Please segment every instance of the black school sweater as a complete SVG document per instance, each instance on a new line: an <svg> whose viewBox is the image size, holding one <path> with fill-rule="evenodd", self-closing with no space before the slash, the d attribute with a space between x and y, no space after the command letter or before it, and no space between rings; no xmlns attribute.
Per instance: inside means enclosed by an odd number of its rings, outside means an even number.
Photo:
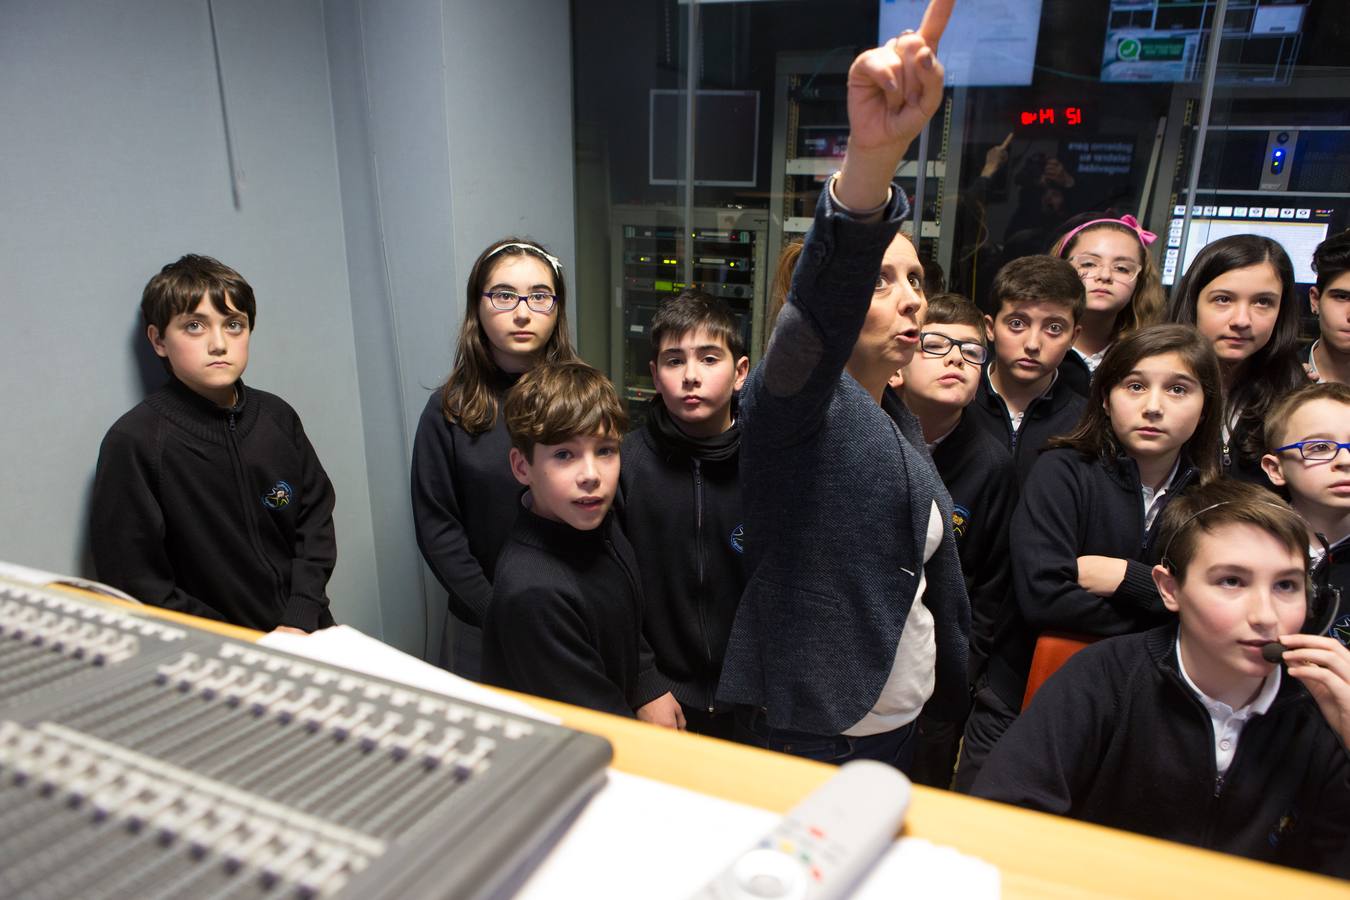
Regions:
<svg viewBox="0 0 1350 900"><path fill-rule="evenodd" d="M277 396L236 383L237 401L233 409L221 409L174 378L114 423L101 445L92 499L91 544L98 578L147 603L268 632L281 624L309 631L334 624L325 588L335 563L334 490L294 410Z"/></svg>
<svg viewBox="0 0 1350 900"><path fill-rule="evenodd" d="M1016 470L1007 448L964 413L956 428L932 450L933 461L953 500L953 529L971 608L971 647L970 668L972 680L984 668L997 627L1012 614L1011 567L1009 552L1009 525L1017 500Z"/></svg>
<svg viewBox="0 0 1350 900"><path fill-rule="evenodd" d="M1059 380L1076 393L1086 398L1089 394L1093 374L1081 355L1071 348L1066 353L1058 369Z"/></svg>
<svg viewBox="0 0 1350 900"><path fill-rule="evenodd" d="M670 686L658 673L642 635L642 594L632 549L609 517L593 531L583 531L543 518L518 505L520 513L498 557L493 596L484 621L483 680L499 686L631 718L635 710L670 690Z"/></svg>
<svg viewBox="0 0 1350 900"><path fill-rule="evenodd" d="M416 539L424 559L448 594L449 609L459 620L480 628L493 591L490 579L500 550L515 519L522 488L511 473L509 461L510 439L500 409L502 397L519 376L499 375L492 388L500 407L494 425L485 432L472 434L446 420L442 410L443 390L433 391L419 421L413 447L411 470L411 489Z"/></svg>
<svg viewBox="0 0 1350 900"><path fill-rule="evenodd" d="M1303 685L1285 673L1271 708L1244 725L1232 763L1222 779L1217 775L1211 715L1184 681L1177 666L1175 624L1100 642L1073 656L1046 684L993 750L973 787L976 796L1265 861L1350 878L1350 758Z"/></svg>
<svg viewBox="0 0 1350 900"><path fill-rule="evenodd" d="M661 673L672 681L675 697L685 705L712 712L720 709L714 697L732 624L746 581L743 565L743 520L739 481L739 434L734 424L730 432L705 441L681 435L658 396L644 427L629 434L623 442L621 476L623 503L615 512L634 550L641 571L644 596L643 627Z"/></svg>
<svg viewBox="0 0 1350 900"><path fill-rule="evenodd" d="M1146 531L1138 466L1126 455L1107 460L1087 458L1076 450L1063 448L1045 451L1026 482L1011 522L1011 548L1014 607L995 635L988 669L990 685L1002 700L1014 709L1020 708L1036 640L1043 631L1062 631L1092 636L1111 636L1143 631L1170 619L1150 575L1159 552L1153 542L1162 519L1160 508L1152 529ZM1103 598L1082 589L1077 582L1077 557L1089 554L1127 559L1126 575L1113 597ZM1197 477L1194 468L1183 461L1167 494L1159 502L1163 507Z"/></svg>
<svg viewBox="0 0 1350 900"><path fill-rule="evenodd" d="M1047 393L1033 401L1026 410L1020 429L1014 433L1011 426L1005 401L994 389L989 379L989 365L982 370L980 384L973 402L967 407L963 417L971 417L1009 449L1015 464L1019 484L1024 484L1042 450L1050 438L1066 434L1075 427L1086 404L1085 398L1073 390L1063 378L1057 378Z"/></svg>

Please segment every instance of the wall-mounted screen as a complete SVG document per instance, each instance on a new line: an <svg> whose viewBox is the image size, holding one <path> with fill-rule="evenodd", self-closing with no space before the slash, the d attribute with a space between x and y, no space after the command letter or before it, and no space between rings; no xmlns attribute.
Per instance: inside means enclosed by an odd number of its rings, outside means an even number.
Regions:
<svg viewBox="0 0 1350 900"><path fill-rule="evenodd" d="M1041 16L1042 0L965 0L956 4L942 39L940 51L948 85L960 87L981 86L1027 86L1032 82ZM878 43L883 43L907 29L918 29L929 0L880 0Z"/></svg>
<svg viewBox="0 0 1350 900"><path fill-rule="evenodd" d="M1110 0L1102 67L1102 81L1176 82L1200 80L1218 0ZM1308 0L1228 0L1216 80L1222 83L1288 83L1297 55Z"/></svg>
<svg viewBox="0 0 1350 900"><path fill-rule="evenodd" d="M1290 257L1298 284L1314 284L1316 277L1311 265L1313 251L1329 234L1343 226L1347 209L1312 198L1273 194L1268 197L1234 197L1226 199L1223 204L1194 206L1185 248L1181 248L1181 233L1185 206L1174 207L1163 259L1162 282L1168 286L1178 281L1204 246L1223 237L1239 234L1256 234L1266 236L1279 243Z"/></svg>
<svg viewBox="0 0 1350 900"><path fill-rule="evenodd" d="M759 116L759 91L698 90L695 99L694 185L703 186L731 186L754 187L757 183ZM653 88L650 92L649 179L652 185L675 185L683 183L685 172L686 91Z"/></svg>

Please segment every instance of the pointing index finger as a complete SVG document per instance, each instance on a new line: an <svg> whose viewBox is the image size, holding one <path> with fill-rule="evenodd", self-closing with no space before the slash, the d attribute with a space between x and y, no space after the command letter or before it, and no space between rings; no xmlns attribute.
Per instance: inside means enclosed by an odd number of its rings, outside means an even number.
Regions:
<svg viewBox="0 0 1350 900"><path fill-rule="evenodd" d="M940 40L948 23L956 0L930 0L919 28L918 32L932 50L936 52Z"/></svg>

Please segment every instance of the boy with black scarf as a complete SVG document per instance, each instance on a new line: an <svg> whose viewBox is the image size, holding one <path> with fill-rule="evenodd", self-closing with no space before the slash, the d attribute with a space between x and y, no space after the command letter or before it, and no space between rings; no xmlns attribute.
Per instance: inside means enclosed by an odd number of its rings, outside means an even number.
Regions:
<svg viewBox="0 0 1350 900"><path fill-rule="evenodd" d="M714 700L727 640L745 582L742 564L743 539L738 469L740 436L733 415L734 396L747 378L749 362L738 325L724 304L707 294L690 290L662 304L649 329L653 356L650 365L657 391L645 426L625 437L622 448L620 520L640 562L645 600L643 627L661 673L672 682L673 692L682 705L689 730L730 739L733 725L730 710Z"/></svg>

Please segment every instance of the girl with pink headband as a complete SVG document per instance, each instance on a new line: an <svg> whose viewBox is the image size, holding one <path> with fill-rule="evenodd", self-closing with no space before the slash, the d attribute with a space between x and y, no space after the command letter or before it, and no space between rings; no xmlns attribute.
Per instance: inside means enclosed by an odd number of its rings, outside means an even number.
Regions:
<svg viewBox="0 0 1350 900"><path fill-rule="evenodd" d="M1146 248L1156 240L1156 235L1142 228L1133 216L1105 217L1099 214L1087 214L1088 218L1070 229L1052 248L1051 254L1068 260L1074 265L1084 283L1087 301L1079 336L1060 368L1060 373L1076 391L1086 396L1092 375L1105 352L1120 336L1159 320L1164 303L1164 296L1157 268Z"/></svg>

